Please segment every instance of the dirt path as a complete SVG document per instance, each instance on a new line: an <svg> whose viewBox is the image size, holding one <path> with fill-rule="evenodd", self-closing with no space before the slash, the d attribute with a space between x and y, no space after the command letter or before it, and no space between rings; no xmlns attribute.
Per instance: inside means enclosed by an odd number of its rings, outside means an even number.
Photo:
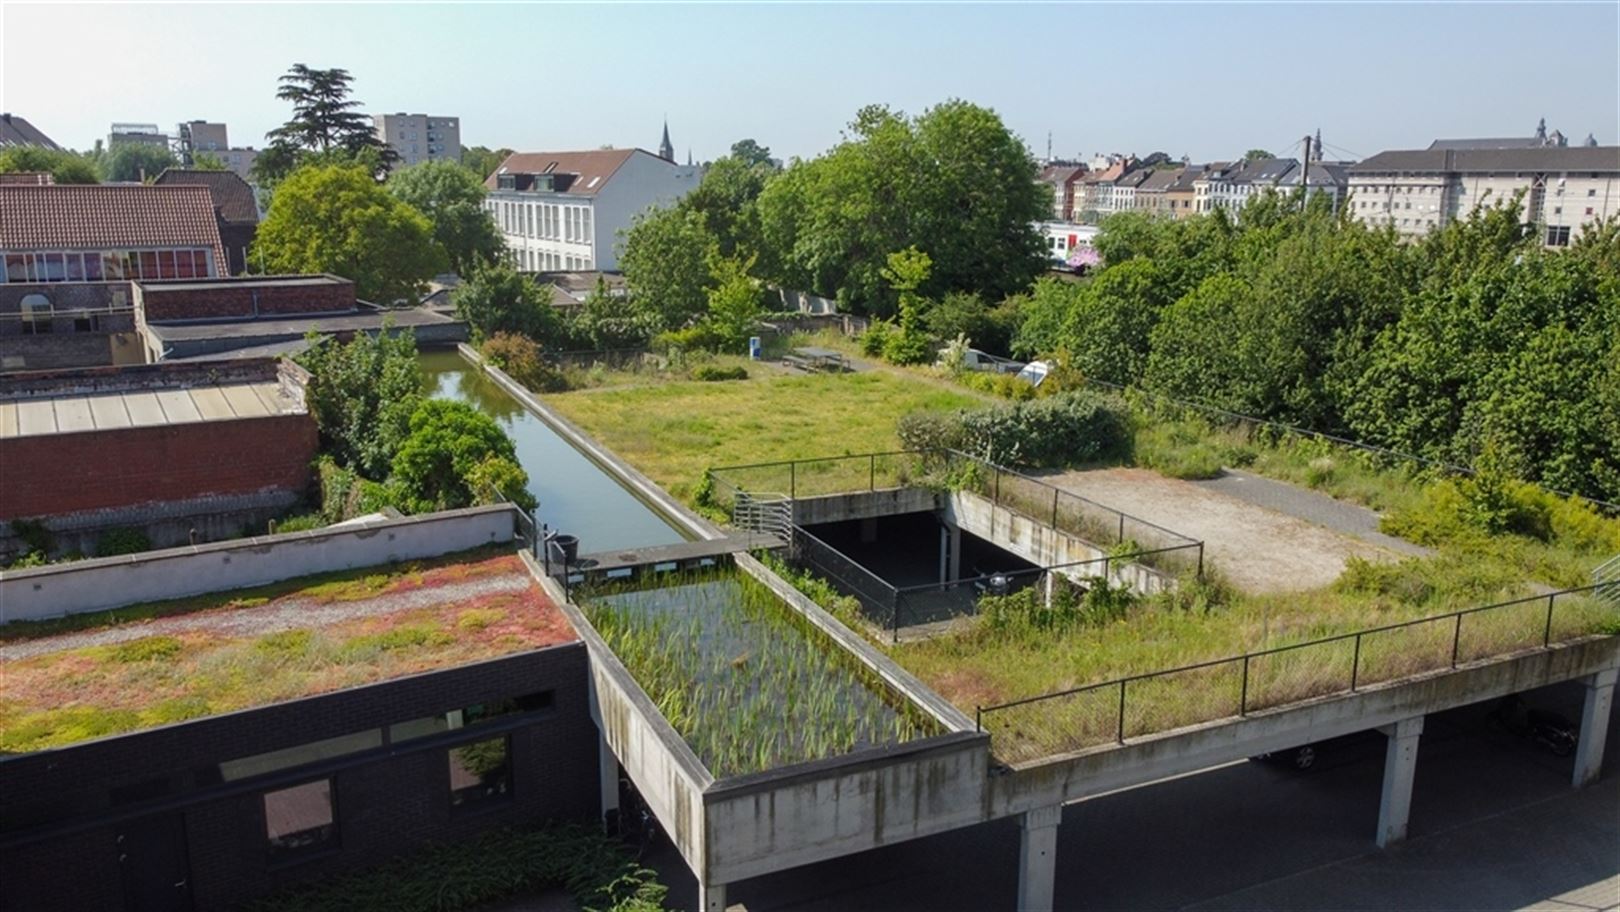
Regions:
<svg viewBox="0 0 1620 912"><path fill-rule="evenodd" d="M1327 585L1340 575L1349 556L1389 560L1398 557L1390 550L1194 483L1168 478L1146 469L1114 468L1056 474L1046 480L1100 503L1206 542L1206 561L1239 589L1255 593L1300 591Z"/></svg>
<svg viewBox="0 0 1620 912"><path fill-rule="evenodd" d="M439 586L396 592L370 598L347 601L324 601L294 596L256 607L208 609L197 613L18 641L0 647L0 661L12 661L46 653L91 646L116 644L149 636L204 631L237 637L260 635L294 629L317 627L357 618L437 606L453 601L468 600L482 595L521 591L535 584L526 574L510 573Z"/></svg>

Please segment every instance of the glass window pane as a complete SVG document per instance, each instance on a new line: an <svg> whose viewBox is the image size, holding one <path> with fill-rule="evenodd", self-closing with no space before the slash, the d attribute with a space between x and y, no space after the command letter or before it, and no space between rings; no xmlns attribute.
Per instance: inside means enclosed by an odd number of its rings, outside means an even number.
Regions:
<svg viewBox="0 0 1620 912"><path fill-rule="evenodd" d="M510 792L510 773L507 738L503 737L471 743L448 751L451 799L453 805L458 806L507 797Z"/></svg>
<svg viewBox="0 0 1620 912"><path fill-rule="evenodd" d="M162 278L169 279L177 277L177 267L175 261L175 256L173 251L160 251L158 255L160 274Z"/></svg>
<svg viewBox="0 0 1620 912"><path fill-rule="evenodd" d="M27 254L7 254L5 261L8 282L28 282L28 271Z"/></svg>
<svg viewBox="0 0 1620 912"><path fill-rule="evenodd" d="M272 855L306 852L335 842L336 833L334 823L331 779L324 779L264 794L266 834Z"/></svg>
<svg viewBox="0 0 1620 912"><path fill-rule="evenodd" d="M136 258L138 262L138 277L147 280L156 279L160 277L157 254L151 251L137 253Z"/></svg>
<svg viewBox="0 0 1620 912"><path fill-rule="evenodd" d="M176 264L176 275L181 278L190 278L194 277L194 261L192 252L189 250L181 250L175 252Z"/></svg>
<svg viewBox="0 0 1620 912"><path fill-rule="evenodd" d="M353 753L381 746L382 736L380 729L371 729L356 733L310 742L293 747L223 762L219 766L222 780L231 781Z"/></svg>
<svg viewBox="0 0 1620 912"><path fill-rule="evenodd" d="M78 253L68 253L66 256L66 277L68 281L81 281L84 279L83 256Z"/></svg>
<svg viewBox="0 0 1620 912"><path fill-rule="evenodd" d="M103 259L101 255L92 253L83 255L85 276L87 281L100 281L103 277Z"/></svg>
<svg viewBox="0 0 1620 912"><path fill-rule="evenodd" d="M48 253L43 255L43 272L41 277L43 281L62 281L66 278L64 256L60 253Z"/></svg>

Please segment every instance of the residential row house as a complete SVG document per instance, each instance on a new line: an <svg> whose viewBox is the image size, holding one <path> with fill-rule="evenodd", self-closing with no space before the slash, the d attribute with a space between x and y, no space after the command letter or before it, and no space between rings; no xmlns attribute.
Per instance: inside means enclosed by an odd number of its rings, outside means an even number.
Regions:
<svg viewBox="0 0 1620 912"><path fill-rule="evenodd" d="M1547 247L1564 247L1575 241L1587 227L1620 213L1620 146L1572 146L1551 144L1516 148L1501 147L1500 141L1441 141L1424 150L1396 150L1381 152L1348 169L1351 213L1369 226L1393 228L1403 238L1418 238L1470 213L1477 207L1494 205L1523 193L1518 205L1523 223L1535 225Z"/></svg>
<svg viewBox="0 0 1620 912"><path fill-rule="evenodd" d="M1052 196L1052 218L1062 222L1071 222L1076 214L1077 188L1087 172L1086 166L1053 162L1044 167L1038 179L1051 190Z"/></svg>

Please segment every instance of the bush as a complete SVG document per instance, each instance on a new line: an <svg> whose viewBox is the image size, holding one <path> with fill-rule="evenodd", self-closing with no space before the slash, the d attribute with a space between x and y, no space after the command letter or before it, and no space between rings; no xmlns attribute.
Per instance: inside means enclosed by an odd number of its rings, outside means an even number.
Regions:
<svg viewBox="0 0 1620 912"><path fill-rule="evenodd" d="M1077 626L1098 626L1124 618L1138 598L1126 584L1113 585L1106 579L1097 576L1082 586L1061 578L1054 579L1052 598L1048 604L1043 584L1036 584L1004 596L982 596L976 603L986 625L996 631L1025 630L1049 631Z"/></svg>
<svg viewBox="0 0 1620 912"><path fill-rule="evenodd" d="M666 353L708 351L715 351L721 346L721 338L712 325L704 322L686 328L663 332L656 336L651 344L654 350Z"/></svg>
<svg viewBox="0 0 1620 912"><path fill-rule="evenodd" d="M152 549L150 539L143 530L131 527L119 527L103 531L98 538L95 552L97 557L104 557L143 552Z"/></svg>
<svg viewBox="0 0 1620 912"><path fill-rule="evenodd" d="M703 381L718 381L743 380L748 378L748 373L746 368L740 365L727 368L713 365L702 365L695 369L691 375L694 380Z"/></svg>
<svg viewBox="0 0 1620 912"><path fill-rule="evenodd" d="M869 323L867 330L861 334L858 341L863 354L873 357L878 357L883 355L890 337L895 335L897 331L892 323L881 320L874 320Z"/></svg>
<svg viewBox="0 0 1620 912"><path fill-rule="evenodd" d="M972 389L1014 401L1025 401L1036 398L1039 390L1045 387L1045 382L1039 388L1014 374L982 371L968 371L959 375L957 379L964 385Z"/></svg>
<svg viewBox="0 0 1620 912"><path fill-rule="evenodd" d="M562 372L544 360L540 345L526 336L505 332L498 332L486 340L480 348L487 360L532 391L543 393L562 392L570 388Z"/></svg>
<svg viewBox="0 0 1620 912"><path fill-rule="evenodd" d="M959 413L932 411L917 411L901 416L896 425L896 432L904 450L959 449L964 441Z"/></svg>
<svg viewBox="0 0 1620 912"><path fill-rule="evenodd" d="M276 522L275 531L279 533L287 533L312 530L322 528L327 524L320 512L313 512L304 514L289 516Z"/></svg>
<svg viewBox="0 0 1620 912"><path fill-rule="evenodd" d="M1008 466L1063 467L1123 456L1130 449L1126 419L1092 394L1081 392L1007 405L948 413L911 413L897 422L897 435L907 449L951 448L961 450L973 456Z"/></svg>
<svg viewBox="0 0 1620 912"><path fill-rule="evenodd" d="M933 360L933 343L930 337L920 331L902 329L885 336L882 353L884 358L892 364L901 365L925 364Z"/></svg>
<svg viewBox="0 0 1620 912"><path fill-rule="evenodd" d="M1132 459L1137 465L1152 469L1168 477L1189 480L1214 478L1221 473L1227 455L1223 449L1206 439L1211 432L1207 425L1200 423L1150 423L1136 431L1133 442Z"/></svg>

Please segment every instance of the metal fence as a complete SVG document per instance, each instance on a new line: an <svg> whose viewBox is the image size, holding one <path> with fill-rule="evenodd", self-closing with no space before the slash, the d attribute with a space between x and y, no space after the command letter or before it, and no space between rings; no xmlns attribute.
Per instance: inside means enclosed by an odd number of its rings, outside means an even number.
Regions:
<svg viewBox="0 0 1620 912"><path fill-rule="evenodd" d="M898 589L827 543L798 526L792 526L788 553L792 562L808 569L827 579L858 600L863 614L874 627L886 630L895 630Z"/></svg>
<svg viewBox="0 0 1620 912"><path fill-rule="evenodd" d="M1251 712L1329 695L1357 692L1360 688L1528 650L1540 650L1609 628L1620 615L1598 597L1599 585L1589 585L1288 645L1227 658L1121 678L977 709L978 730L991 732L995 755L1004 762L1017 762L1112 743L1193 724L1244 716Z"/></svg>

